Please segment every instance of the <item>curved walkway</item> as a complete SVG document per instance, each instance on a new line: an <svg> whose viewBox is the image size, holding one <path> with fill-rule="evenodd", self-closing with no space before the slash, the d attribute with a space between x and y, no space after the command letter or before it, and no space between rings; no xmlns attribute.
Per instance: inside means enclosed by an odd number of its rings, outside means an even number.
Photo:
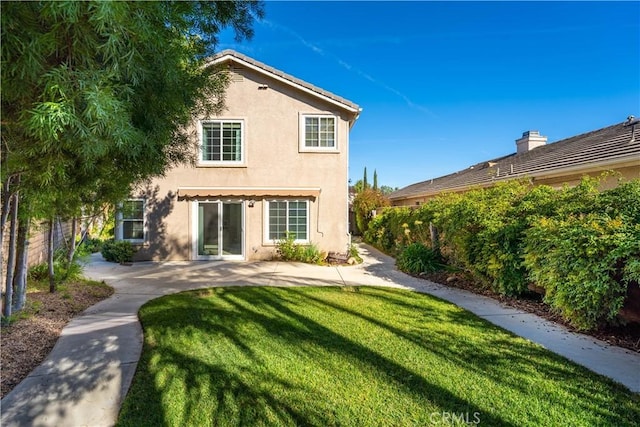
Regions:
<svg viewBox="0 0 640 427"><path fill-rule="evenodd" d="M91 307L68 324L48 358L0 402L1 426L66 426L110 426L115 423L121 403L131 383L142 348L142 331L137 316L138 309L146 302L160 296L193 289L217 286L361 286L391 286L431 294L454 303L503 328L540 344L596 372L614 379L636 392L640 392L640 354L613 346L588 336L572 333L553 323L516 309L504 306L492 299L411 277L395 270L393 259L366 245L360 246L365 263L351 267L323 267L304 264L275 262L146 262L125 266L105 262L96 254L84 273L94 280L103 280L115 288L114 296Z"/></svg>

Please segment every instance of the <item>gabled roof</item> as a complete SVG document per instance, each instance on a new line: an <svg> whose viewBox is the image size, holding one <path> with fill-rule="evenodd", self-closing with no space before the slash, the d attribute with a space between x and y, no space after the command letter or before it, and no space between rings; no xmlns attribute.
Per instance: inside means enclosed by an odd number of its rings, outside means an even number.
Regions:
<svg viewBox="0 0 640 427"><path fill-rule="evenodd" d="M631 165L640 166L640 125L630 126L621 123L542 146L521 154L513 154L482 162L455 173L410 185L389 195L391 201L415 197L429 196L446 191L461 191L473 186L486 186L498 181L524 177L547 177L565 174L586 172L587 170L599 168L603 170L623 165ZM635 131L635 141L632 142L632 131Z"/></svg>
<svg viewBox="0 0 640 427"><path fill-rule="evenodd" d="M311 84L274 68L247 56L233 50L228 49L220 52L211 57L209 64L220 64L229 61L233 61L291 86L337 106L353 114L355 120L361 112L361 108L356 104L346 99Z"/></svg>

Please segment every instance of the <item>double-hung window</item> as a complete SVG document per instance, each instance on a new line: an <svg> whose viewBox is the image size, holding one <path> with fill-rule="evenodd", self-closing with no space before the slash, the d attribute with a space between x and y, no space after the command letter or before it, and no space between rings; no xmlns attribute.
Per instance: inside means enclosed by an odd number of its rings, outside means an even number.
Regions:
<svg viewBox="0 0 640 427"><path fill-rule="evenodd" d="M275 200L268 202L266 223L267 221L267 240L274 241L285 239L287 237L287 233L291 233L296 241L301 242L309 242L309 202L306 200Z"/></svg>
<svg viewBox="0 0 640 427"><path fill-rule="evenodd" d="M131 199L123 202L120 213L121 217L121 236L122 240L127 240L137 242L144 242L145 218L144 212L145 208L143 199Z"/></svg>
<svg viewBox="0 0 640 427"><path fill-rule="evenodd" d="M201 137L200 164L242 164L244 161L243 121L237 120L214 120L202 122Z"/></svg>
<svg viewBox="0 0 640 427"><path fill-rule="evenodd" d="M300 144L301 151L333 151L337 150L337 140L336 117L329 115L301 115L300 132L301 137Z"/></svg>

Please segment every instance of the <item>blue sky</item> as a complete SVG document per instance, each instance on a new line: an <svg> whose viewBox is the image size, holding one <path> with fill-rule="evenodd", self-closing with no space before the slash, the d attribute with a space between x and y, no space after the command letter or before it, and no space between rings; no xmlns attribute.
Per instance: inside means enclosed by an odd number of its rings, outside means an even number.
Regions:
<svg viewBox="0 0 640 427"><path fill-rule="evenodd" d="M538 130L552 142L624 121L629 114L640 116L640 2L275 2L267 1L265 18L255 24L255 37L250 41L234 42L231 33L222 33L219 49L233 49L359 104L363 111L352 130L350 140L350 178L354 182L361 178L366 165L370 181L376 168L380 184L400 187L460 170L479 162L515 152L515 141L525 130Z"/></svg>

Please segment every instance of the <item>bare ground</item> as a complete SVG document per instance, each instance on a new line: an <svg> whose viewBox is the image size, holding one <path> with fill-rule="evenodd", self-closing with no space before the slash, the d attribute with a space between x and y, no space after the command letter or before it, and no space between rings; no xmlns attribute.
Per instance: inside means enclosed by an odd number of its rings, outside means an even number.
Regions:
<svg viewBox="0 0 640 427"><path fill-rule="evenodd" d="M1 354L0 385L1 397L3 397L27 376L30 372L44 361L54 346L64 326L75 316L79 314L89 307L113 294L113 289L104 283L76 281L60 287L57 292L52 294L47 291L31 292L27 293L27 307L19 314L19 318L8 325L3 324L0 339Z"/></svg>

